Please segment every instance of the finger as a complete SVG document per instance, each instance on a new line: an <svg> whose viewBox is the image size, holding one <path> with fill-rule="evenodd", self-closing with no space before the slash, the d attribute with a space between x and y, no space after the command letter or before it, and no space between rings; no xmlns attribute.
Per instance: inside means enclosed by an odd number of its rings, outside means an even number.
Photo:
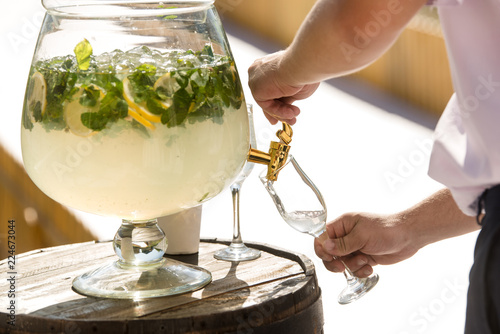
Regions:
<svg viewBox="0 0 500 334"><path fill-rule="evenodd" d="M273 125L277 124L278 120L275 118L270 114L266 112L264 112L265 117L267 118L269 122Z"/></svg>
<svg viewBox="0 0 500 334"><path fill-rule="evenodd" d="M297 102L297 99L293 97L289 96L291 97L283 97L279 99L277 99L285 104L292 105L296 100Z"/></svg>
<svg viewBox="0 0 500 334"><path fill-rule="evenodd" d="M353 272L358 271L369 263L367 256L363 254L360 254L349 257L345 257L341 258L344 262L345 265Z"/></svg>
<svg viewBox="0 0 500 334"><path fill-rule="evenodd" d="M334 239L328 239L323 243L323 247L327 253L336 256L344 256L355 252L363 248L364 244L364 240L358 237L354 231L353 232L342 237Z"/></svg>
<svg viewBox="0 0 500 334"><path fill-rule="evenodd" d="M287 99L278 99L280 100L275 100L275 115L284 120L292 120L296 118L300 113L300 109L296 106L289 103L283 101ZM294 101L293 99L290 101Z"/></svg>
<svg viewBox="0 0 500 334"><path fill-rule="evenodd" d="M287 123L291 125L294 125L296 122L296 118L288 119L287 119L265 111L265 113L264 111L266 117L272 125L275 125L278 121Z"/></svg>
<svg viewBox="0 0 500 334"><path fill-rule="evenodd" d="M256 101L266 114L275 119L284 122L286 122L292 125L296 123L296 118L300 113L300 109L296 106L289 104L283 102L278 99L274 100ZM269 119L270 121L269 117L265 116Z"/></svg>
<svg viewBox="0 0 500 334"><path fill-rule="evenodd" d="M314 247L316 255L325 262L330 262L333 260L333 256L329 254L324 251L321 242L317 239L315 239L314 242Z"/></svg>
<svg viewBox="0 0 500 334"><path fill-rule="evenodd" d="M346 269L345 268L341 261L337 260L338 259L334 259L331 261L323 261L323 263L326 269L333 272L338 273L342 272Z"/></svg>
<svg viewBox="0 0 500 334"><path fill-rule="evenodd" d="M272 109L272 101L256 101L257 103L261 108L264 114L264 115L272 125L275 125L278 121L279 120L275 118L273 114L268 111L271 109Z"/></svg>
<svg viewBox="0 0 500 334"><path fill-rule="evenodd" d="M353 271L353 273L356 277L363 278L370 276L373 272L373 268L369 265L365 265L358 270L357 271Z"/></svg>

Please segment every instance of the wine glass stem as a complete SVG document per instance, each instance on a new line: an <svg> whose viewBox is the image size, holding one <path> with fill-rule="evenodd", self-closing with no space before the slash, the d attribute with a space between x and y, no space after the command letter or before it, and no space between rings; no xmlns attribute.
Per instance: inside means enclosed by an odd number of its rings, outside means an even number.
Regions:
<svg viewBox="0 0 500 334"><path fill-rule="evenodd" d="M358 279L352 272L342 259L336 256L333 256L334 259L338 260L344 265L345 269L344 271L344 275L349 285L350 284L354 284ZM319 232L319 235L313 235L319 239L320 243L324 243L328 238L328 236L326 229L326 228Z"/></svg>
<svg viewBox="0 0 500 334"><path fill-rule="evenodd" d="M232 244L241 244L242 240L240 230L239 207L239 192L241 187L242 186L238 184L234 184L229 188L231 189L233 206L233 235Z"/></svg>
<svg viewBox="0 0 500 334"><path fill-rule="evenodd" d="M345 269L343 273L349 285L357 281L357 277L353 274L349 267L346 265L344 261L337 257L334 257L338 260L344 265Z"/></svg>

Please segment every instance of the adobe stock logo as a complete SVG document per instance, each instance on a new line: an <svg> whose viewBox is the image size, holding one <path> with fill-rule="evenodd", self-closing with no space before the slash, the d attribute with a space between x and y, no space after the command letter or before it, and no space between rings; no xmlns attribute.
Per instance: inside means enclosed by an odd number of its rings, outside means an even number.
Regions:
<svg viewBox="0 0 500 334"><path fill-rule="evenodd" d="M37 11L30 19L26 17L22 17L20 20L22 24L17 31L13 31L7 32L6 37L8 39L13 50L17 54L22 50L22 46L27 45L33 40L37 38L45 13L44 11Z"/></svg>
<svg viewBox="0 0 500 334"><path fill-rule="evenodd" d="M444 286L439 293L435 295L435 297L417 308L408 318L409 327L404 331L403 331L398 334L424 333L436 323L443 320L441 319L449 313L455 303L467 293L468 285L460 280L459 278L452 279L454 280L446 279L442 282Z"/></svg>
<svg viewBox="0 0 500 334"><path fill-rule="evenodd" d="M393 171L388 171L384 172L384 177L391 191L395 191L397 186L405 182L410 177L414 175L418 167L423 166L427 162L432 150L433 142L429 137L425 139L414 141L415 146L413 150L408 153L408 155L398 155L397 160L398 158L397 168Z"/></svg>
<svg viewBox="0 0 500 334"><path fill-rule="evenodd" d="M373 19L367 22L363 28L357 27L359 26L354 27L354 37L352 43L342 42L339 46L342 53L347 62L350 63L355 55L361 54L362 50L368 47L374 38L378 36L384 28L388 26L392 20L392 16L401 13L403 9L399 0L393 0L388 2L386 9L382 9L378 11L373 10L369 13Z"/></svg>
<svg viewBox="0 0 500 334"><path fill-rule="evenodd" d="M481 102L489 99L499 92L496 91L500 86L500 82L492 80L494 75L490 74L486 76L477 76L477 85L472 93L462 98L458 103L460 107L460 111L463 117L468 118L474 111L482 109L480 107Z"/></svg>

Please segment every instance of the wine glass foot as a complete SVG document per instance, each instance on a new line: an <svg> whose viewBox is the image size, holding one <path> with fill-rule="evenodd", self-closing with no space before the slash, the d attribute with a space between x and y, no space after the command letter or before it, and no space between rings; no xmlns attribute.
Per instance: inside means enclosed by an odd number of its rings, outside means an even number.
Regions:
<svg viewBox="0 0 500 334"><path fill-rule="evenodd" d="M376 273L366 278L356 278L353 282L349 282L348 286L342 291L338 297L339 304L345 305L357 300L363 296L369 291L378 283L379 277Z"/></svg>
<svg viewBox="0 0 500 334"><path fill-rule="evenodd" d="M212 276L210 272L202 268L166 259L162 259L160 262L152 265L136 266L132 266L116 261L75 278L73 282L73 287L78 293L89 296L95 297L138 300L147 298L169 296L197 290L203 287L211 282Z"/></svg>
<svg viewBox="0 0 500 334"><path fill-rule="evenodd" d="M218 251L214 253L214 258L221 260L228 261L247 261L256 259L261 256L261 251L247 247L244 243L231 243L231 245Z"/></svg>

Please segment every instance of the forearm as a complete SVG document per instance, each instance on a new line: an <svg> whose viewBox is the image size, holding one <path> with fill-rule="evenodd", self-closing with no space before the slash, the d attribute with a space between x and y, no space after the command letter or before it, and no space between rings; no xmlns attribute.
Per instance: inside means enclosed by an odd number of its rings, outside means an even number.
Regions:
<svg viewBox="0 0 500 334"><path fill-rule="evenodd" d="M448 189L444 189L435 193L423 201L412 207L398 214L398 220L402 222L408 232L407 235L412 238L412 242L419 248L437 241L461 235L478 230L480 227L476 221L476 217L467 216L459 209Z"/></svg>
<svg viewBox="0 0 500 334"><path fill-rule="evenodd" d="M368 65L378 58L392 45L406 25L427 0L319 0L315 5L304 22L291 45L286 51L280 65L285 73L290 76L288 81L302 84L317 82L330 78L345 75L356 71Z"/></svg>

